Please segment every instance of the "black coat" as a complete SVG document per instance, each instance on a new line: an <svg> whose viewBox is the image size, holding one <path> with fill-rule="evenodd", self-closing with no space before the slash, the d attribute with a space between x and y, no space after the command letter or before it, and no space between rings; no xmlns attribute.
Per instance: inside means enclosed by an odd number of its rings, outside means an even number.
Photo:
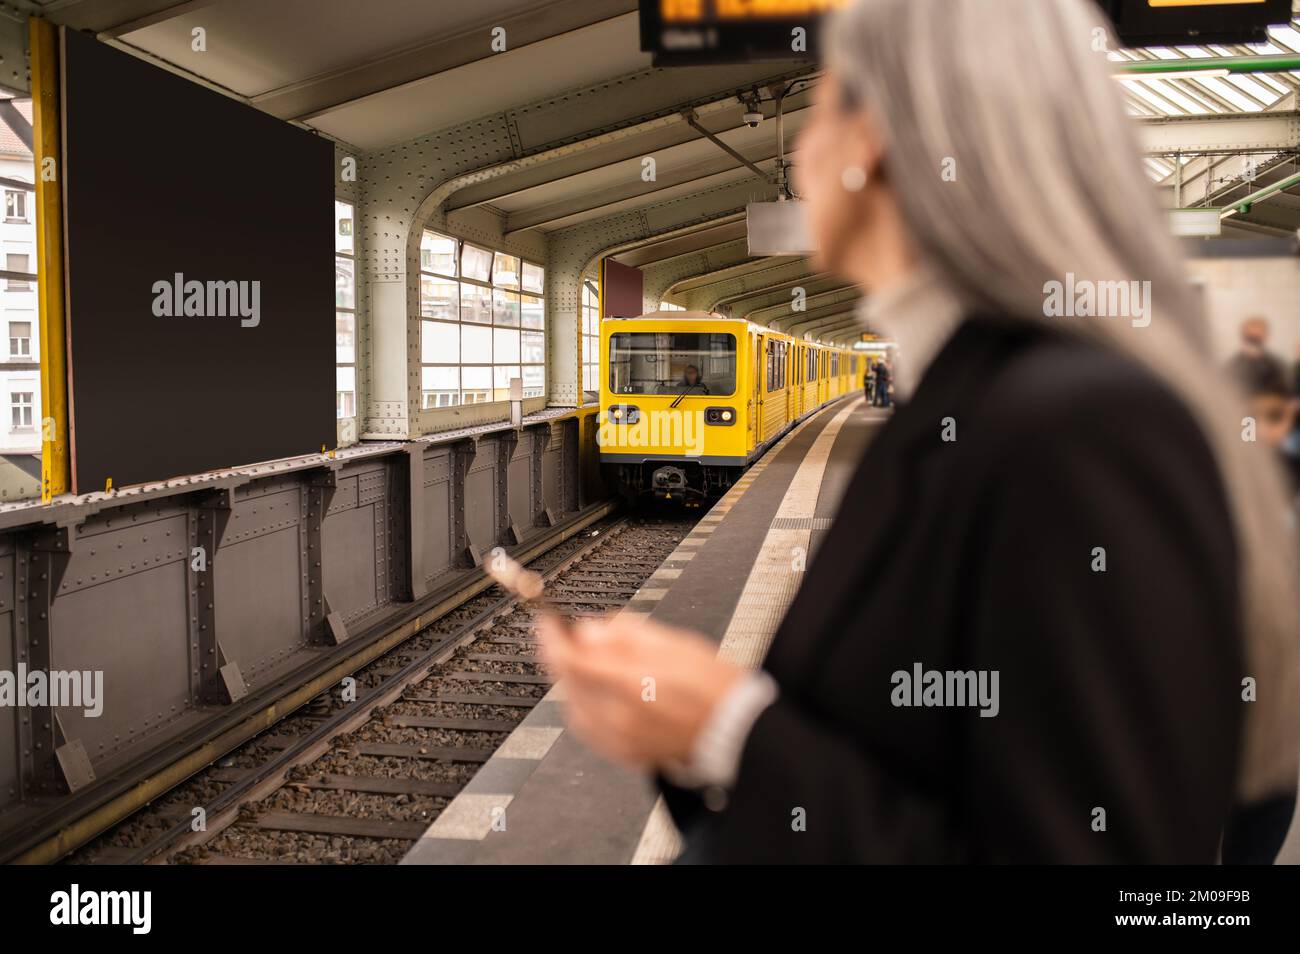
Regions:
<svg viewBox="0 0 1300 954"><path fill-rule="evenodd" d="M886 422L870 445L764 663L781 687L781 698L759 717L746 743L736 785L721 811L708 810L696 793L664 786L669 806L687 836L686 862L1212 862L1233 789L1240 726L1242 669L1234 539L1224 492L1211 452L1185 406L1143 368L1098 347L1056 334L981 319L966 322L932 363L911 401ZM976 708L894 706L894 672L924 670L998 671L999 713L984 719ZM955 423L956 441L944 441L946 417Z"/></svg>

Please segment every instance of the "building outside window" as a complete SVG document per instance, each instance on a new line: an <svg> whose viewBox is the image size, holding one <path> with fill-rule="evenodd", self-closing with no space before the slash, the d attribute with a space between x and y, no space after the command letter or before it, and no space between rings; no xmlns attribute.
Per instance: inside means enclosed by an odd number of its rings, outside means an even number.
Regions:
<svg viewBox="0 0 1300 954"><path fill-rule="evenodd" d="M596 392L599 386L599 297L589 284L584 281L582 291L582 387L584 391Z"/></svg>
<svg viewBox="0 0 1300 954"><path fill-rule="evenodd" d="M10 398L11 408L11 429L31 429L33 425L33 392L11 392Z"/></svg>
<svg viewBox="0 0 1300 954"><path fill-rule="evenodd" d="M9 330L9 357L31 357L31 332L32 326L30 321L12 321L8 322Z"/></svg>
<svg viewBox="0 0 1300 954"><path fill-rule="evenodd" d="M26 254L6 253L6 270L11 272L30 273L30 256ZM31 286L29 280L10 278L7 285L8 291L23 291L30 290Z"/></svg>
<svg viewBox="0 0 1300 954"><path fill-rule="evenodd" d="M0 279L0 321L7 331L8 349L0 358L0 393L10 401L9 427L0 429L0 500L20 500L40 496L40 458L42 451L42 397L39 373L41 344L37 308L37 257L34 192L36 173L34 157L24 138L16 132L12 112L8 120L0 122L0 178L4 178L4 215L0 220L0 270L19 272L17 279ZM31 122L31 99L11 99L10 103L25 122Z"/></svg>
<svg viewBox="0 0 1300 954"><path fill-rule="evenodd" d="M10 190L5 190L5 217L7 222L16 223L27 221L27 195L26 191Z"/></svg>
<svg viewBox="0 0 1300 954"><path fill-rule="evenodd" d="M544 268L509 254L480 247L452 237L426 230L421 238L420 263L422 408L429 409L509 400L510 378L521 377L525 399L545 394L545 349Z"/></svg>
<svg viewBox="0 0 1300 954"><path fill-rule="evenodd" d="M663 311L685 311L684 306L675 305L667 301L660 301L658 310Z"/></svg>
<svg viewBox="0 0 1300 954"><path fill-rule="evenodd" d="M354 228L354 209L351 203L335 200L336 306L336 418L348 419L357 417L356 394L356 290Z"/></svg>

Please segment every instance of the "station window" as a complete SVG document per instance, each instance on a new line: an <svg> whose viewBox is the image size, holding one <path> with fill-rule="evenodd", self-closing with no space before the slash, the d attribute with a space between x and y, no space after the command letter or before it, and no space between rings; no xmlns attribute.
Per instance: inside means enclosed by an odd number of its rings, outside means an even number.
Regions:
<svg viewBox="0 0 1300 954"><path fill-rule="evenodd" d="M354 232L354 209L351 203L335 200L336 306L336 418L341 419L357 417L356 380L356 286Z"/></svg>
<svg viewBox="0 0 1300 954"><path fill-rule="evenodd" d="M484 248L427 230L421 236L420 265L422 407L428 409L508 400L511 378L521 377L524 398L543 396L545 389L545 351L544 268L509 254Z"/></svg>
<svg viewBox="0 0 1300 954"><path fill-rule="evenodd" d="M676 305L666 301L660 301L658 310L667 312L678 311L678 312L687 310L683 307L685 306Z"/></svg>
<svg viewBox="0 0 1300 954"><path fill-rule="evenodd" d="M11 428L15 430L22 429L29 429L33 427L33 392L11 392Z"/></svg>
<svg viewBox="0 0 1300 954"><path fill-rule="evenodd" d="M599 297L588 283L584 282L582 292L582 337L583 391L598 391L599 339Z"/></svg>
<svg viewBox="0 0 1300 954"><path fill-rule="evenodd" d="M31 335L32 323L28 321L10 321L8 325L9 341L9 351L10 357L31 357Z"/></svg>

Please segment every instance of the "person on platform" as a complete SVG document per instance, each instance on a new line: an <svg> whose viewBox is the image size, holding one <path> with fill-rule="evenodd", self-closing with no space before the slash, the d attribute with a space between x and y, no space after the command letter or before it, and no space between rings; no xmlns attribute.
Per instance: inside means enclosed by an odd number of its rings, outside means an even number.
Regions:
<svg viewBox="0 0 1300 954"><path fill-rule="evenodd" d="M890 363L886 360L882 360L877 370L875 385L876 391L873 405L877 407L886 408L890 407L891 401L890 387L892 379L892 369Z"/></svg>
<svg viewBox="0 0 1300 954"><path fill-rule="evenodd" d="M603 622L540 626L544 656L564 685L569 725L601 753L653 772L685 841L684 862L1001 862L1214 863L1226 822L1266 812L1296 784L1300 658L1295 543L1273 450L1241 438L1242 406L1223 401L1222 373L1202 347L1201 307L1141 164L1135 131L1106 55L1093 42L1103 14L1086 0L855 0L831 19L823 35L827 55L794 170L822 268L863 287L863 324L888 335L908 357L893 381L901 407L874 433L758 671L703 636L625 613ZM1130 317L1064 318L1045 304L1050 289L1074 280L1145 283L1153 298ZM646 677L655 678L655 701L643 698Z"/></svg>
<svg viewBox="0 0 1300 954"><path fill-rule="evenodd" d="M1279 378L1285 381L1287 377L1287 369L1282 358L1270 351L1268 345L1270 329L1268 321L1262 317L1256 316L1243 321L1240 327L1240 348L1227 363L1228 374L1246 394L1256 393L1261 385Z"/></svg>

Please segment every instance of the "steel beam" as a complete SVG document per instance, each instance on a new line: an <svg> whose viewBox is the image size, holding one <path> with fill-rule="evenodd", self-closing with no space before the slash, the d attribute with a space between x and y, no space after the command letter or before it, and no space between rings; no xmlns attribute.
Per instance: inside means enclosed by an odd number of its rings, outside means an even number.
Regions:
<svg viewBox="0 0 1300 954"><path fill-rule="evenodd" d="M722 183L723 177L738 171L736 166L717 159L711 159L680 168L673 174L658 178L650 187L637 176L630 178L628 184L572 199L559 201L507 216L502 235L510 235L533 228L545 228L556 225L574 217L604 211L610 214L625 210L646 201L653 202L659 193L694 185L704 188ZM759 157L758 162L775 162L776 156Z"/></svg>
<svg viewBox="0 0 1300 954"><path fill-rule="evenodd" d="M1139 122L1139 133L1142 149L1147 156L1173 156L1179 154L1221 152L1225 153L1268 152L1300 149L1300 111L1272 112L1221 114L1211 116L1178 116L1144 119Z"/></svg>
<svg viewBox="0 0 1300 954"><path fill-rule="evenodd" d="M806 305L811 302L842 303L856 301L859 296L857 285L833 284L830 287L809 293L804 300ZM783 315L797 315L789 301L779 300L778 302L759 307L744 313L744 317L761 324L767 324Z"/></svg>

